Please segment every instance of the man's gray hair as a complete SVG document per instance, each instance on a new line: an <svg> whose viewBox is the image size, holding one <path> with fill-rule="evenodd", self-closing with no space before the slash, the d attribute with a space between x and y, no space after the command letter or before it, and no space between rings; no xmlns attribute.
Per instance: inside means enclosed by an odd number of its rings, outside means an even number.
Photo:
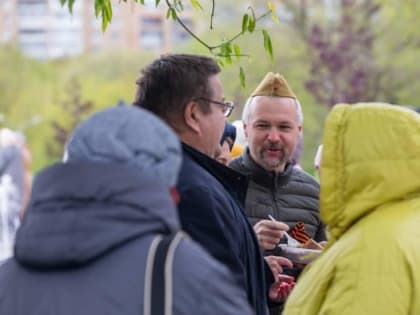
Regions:
<svg viewBox="0 0 420 315"><path fill-rule="evenodd" d="M243 123L248 124L248 121L251 109L251 105L253 101L254 98L258 96L256 96L248 98L244 106L244 108L242 114L242 119ZM295 100L296 108L298 116L298 121L299 125L302 125L303 123L303 115L302 108L300 103L297 99L293 99Z"/></svg>

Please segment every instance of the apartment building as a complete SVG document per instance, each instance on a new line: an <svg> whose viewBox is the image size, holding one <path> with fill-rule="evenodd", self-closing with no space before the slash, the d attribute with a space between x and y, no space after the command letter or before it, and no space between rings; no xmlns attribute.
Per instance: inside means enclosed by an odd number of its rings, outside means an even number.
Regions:
<svg viewBox="0 0 420 315"><path fill-rule="evenodd" d="M170 51L175 44L190 39L185 31L176 23L166 18L166 6L155 7L155 0L146 0L143 6L130 1L120 3L118 0L113 0L113 18L105 33L102 32L100 18L95 18L93 0L75 0L72 16L66 7L62 7L59 0L0 0L0 42L13 42L21 48L24 53L31 57L39 59L57 58L76 55L85 52L108 49L123 50L152 50L160 53ZM193 27L192 8L186 8L183 13L182 19L189 27Z"/></svg>

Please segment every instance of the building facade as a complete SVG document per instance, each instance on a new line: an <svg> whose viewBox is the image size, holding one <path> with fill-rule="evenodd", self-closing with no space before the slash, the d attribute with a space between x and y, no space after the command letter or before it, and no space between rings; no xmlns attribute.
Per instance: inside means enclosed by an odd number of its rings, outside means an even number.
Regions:
<svg viewBox="0 0 420 315"><path fill-rule="evenodd" d="M113 18L104 34L101 29L101 18L95 18L93 0L81 0L75 1L72 14L70 15L67 7L62 7L59 0L0 0L0 42L14 42L28 56L39 59L47 59L78 55L85 52L109 49L132 50L151 50L160 53L170 51L174 45L189 38L188 34L175 22L166 18L166 6L155 7L155 0L146 0L144 6L130 1L120 3L118 0L113 0ZM187 7L182 14L183 23L193 28L192 9Z"/></svg>

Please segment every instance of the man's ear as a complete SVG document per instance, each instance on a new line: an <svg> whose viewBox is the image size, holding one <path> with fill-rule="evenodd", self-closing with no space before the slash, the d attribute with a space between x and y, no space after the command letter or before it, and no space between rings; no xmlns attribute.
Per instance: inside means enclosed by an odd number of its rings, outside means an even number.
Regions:
<svg viewBox="0 0 420 315"><path fill-rule="evenodd" d="M248 139L248 131L247 129L248 125L244 122L242 122L242 125L244 133L246 139Z"/></svg>
<svg viewBox="0 0 420 315"><path fill-rule="evenodd" d="M299 135L302 136L303 134L303 125L301 125L298 127L299 131Z"/></svg>
<svg viewBox="0 0 420 315"><path fill-rule="evenodd" d="M198 105L195 101L191 101L185 106L184 111L184 121L186 126L196 132L199 133L201 132L200 123L199 125L200 118L202 114Z"/></svg>

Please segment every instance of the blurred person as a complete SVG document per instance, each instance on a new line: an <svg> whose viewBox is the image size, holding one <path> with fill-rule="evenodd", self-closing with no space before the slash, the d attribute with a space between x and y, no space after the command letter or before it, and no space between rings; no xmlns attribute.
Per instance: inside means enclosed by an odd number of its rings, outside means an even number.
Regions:
<svg viewBox="0 0 420 315"><path fill-rule="evenodd" d="M328 226L329 242L322 255L307 268L300 278L286 305L284 314L327 315L373 314L390 315L420 315L420 119L418 114L402 107L378 103L349 105L336 105L329 114L325 122L320 178L321 187L320 202L321 217Z"/></svg>
<svg viewBox="0 0 420 315"><path fill-rule="evenodd" d="M314 159L314 165L317 171L319 178L320 172L321 159L323 146L322 144L318 146Z"/></svg>
<svg viewBox="0 0 420 315"><path fill-rule="evenodd" d="M303 137L302 133L301 133L296 145L296 147L289 160L290 160L290 164L291 162L295 168L296 167L300 169L302 169L301 164L300 166L300 161L303 149Z"/></svg>
<svg viewBox="0 0 420 315"><path fill-rule="evenodd" d="M182 227L195 240L203 246L210 254L229 268L239 285L246 293L249 302L257 315L268 314L267 301L268 296L275 301L282 300L287 292L281 284L290 280L279 276L283 265L292 266L289 260L279 257L274 257L269 261L273 274L264 263L256 236L244 213L240 204L246 191L246 178L214 160L225 127L226 119L234 108L233 103L225 101L222 84L218 76L220 69L216 61L209 57L194 55L173 54L162 56L143 69L142 75L136 82L138 86L134 105L148 109L162 118L175 130L182 143L183 161L177 186L181 199L178 209Z"/></svg>
<svg viewBox="0 0 420 315"><path fill-rule="evenodd" d="M243 126L242 120L236 120L232 122L232 125L235 127L236 131L236 143L243 147L245 147L247 143L247 142L244 131Z"/></svg>
<svg viewBox="0 0 420 315"><path fill-rule="evenodd" d="M24 208L25 208L29 197L31 181L30 161L30 153L23 135L9 129L5 128L0 130L0 262L11 256L16 231L20 223L20 217Z"/></svg>
<svg viewBox="0 0 420 315"><path fill-rule="evenodd" d="M118 106L95 114L80 124L74 131L67 146L66 161L47 168L36 176L29 206L17 234L14 257L0 267L0 314L26 315L37 314L74 315L150 314L149 310L158 304L150 302L151 288L157 286L150 264L152 254L159 255L158 239L180 231L180 225L176 209L177 194L174 188L181 163L182 155L179 141L171 129L158 118L148 112L132 106ZM234 284L234 280L227 269L215 260L194 242L178 233L173 240L167 254L165 272L168 282L165 288L172 298L172 303L165 305L172 314L191 314L191 310L204 314L253 314L244 293ZM161 303L165 297L156 295L151 297Z"/></svg>
<svg viewBox="0 0 420 315"><path fill-rule="evenodd" d="M232 159L239 156L243 153L244 147L240 144L239 143L235 143L232 148L231 153L231 159Z"/></svg>
<svg viewBox="0 0 420 315"><path fill-rule="evenodd" d="M295 151L302 132L303 114L299 103L295 95L282 75L269 72L264 78L247 101L243 110L242 117L245 134L248 144L242 155L231 162L229 166L235 170L251 177L247 192L245 204L245 211L256 232L261 248L268 254L273 254L281 256L281 249L277 247L282 237L282 232L291 228L299 221L304 223L306 232L316 241L326 241L324 226L319 217L319 185L313 177L296 167L291 160L292 155ZM302 268L296 268L287 272L297 278ZM282 311L280 306L272 309L271 314L277 314ZM275 218L279 223L267 219L269 215Z"/></svg>
<svg viewBox="0 0 420 315"><path fill-rule="evenodd" d="M219 162L225 165L229 165L228 164L231 160L231 153L236 137L236 129L232 124L226 123L223 135L220 144L220 152L217 153L215 159Z"/></svg>

